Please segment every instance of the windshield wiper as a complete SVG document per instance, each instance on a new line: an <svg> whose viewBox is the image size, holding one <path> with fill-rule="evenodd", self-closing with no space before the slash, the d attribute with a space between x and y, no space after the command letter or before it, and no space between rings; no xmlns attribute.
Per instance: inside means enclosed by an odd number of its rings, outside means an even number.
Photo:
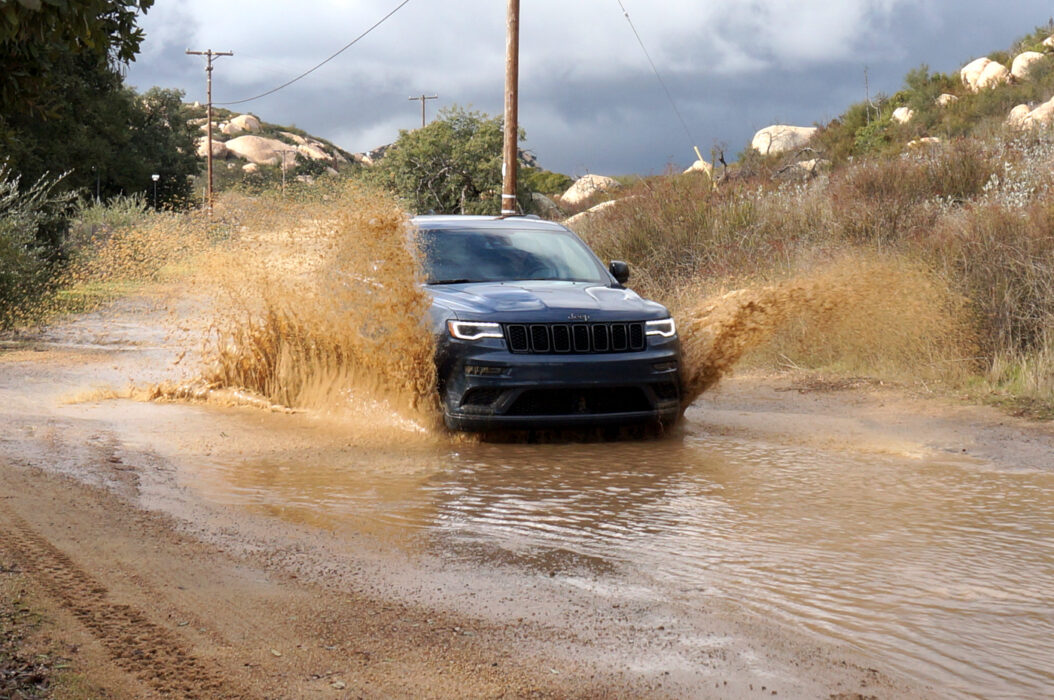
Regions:
<svg viewBox="0 0 1054 700"><path fill-rule="evenodd" d="M471 279L465 278L460 278L456 279L438 280L433 281L429 281L428 284L437 285L468 283L476 281Z"/></svg>

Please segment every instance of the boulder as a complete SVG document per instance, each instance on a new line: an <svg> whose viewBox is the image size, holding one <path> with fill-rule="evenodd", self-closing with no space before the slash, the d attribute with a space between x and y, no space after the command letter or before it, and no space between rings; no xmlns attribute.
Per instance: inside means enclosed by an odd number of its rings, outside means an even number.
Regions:
<svg viewBox="0 0 1054 700"><path fill-rule="evenodd" d="M805 145L816 132L818 128L784 125L772 125L756 132L750 146L763 155L772 155L800 148Z"/></svg>
<svg viewBox="0 0 1054 700"><path fill-rule="evenodd" d="M1019 104L1011 110L1005 122L1009 126L1015 128L1024 127L1031 109L1029 105L1025 104Z"/></svg>
<svg viewBox="0 0 1054 700"><path fill-rule="evenodd" d="M363 153L356 153L351 156L357 162L366 166L371 166L381 159L392 144L387 144Z"/></svg>
<svg viewBox="0 0 1054 700"><path fill-rule="evenodd" d="M297 134L290 132L284 131L280 131L279 134L287 138L293 142L299 145L306 145L308 142L306 138Z"/></svg>
<svg viewBox="0 0 1054 700"><path fill-rule="evenodd" d="M244 135L227 141L226 146L229 152L235 155L258 165L277 165L285 163L285 167L293 167L297 161L297 150L279 140L251 135Z"/></svg>
<svg viewBox="0 0 1054 700"><path fill-rule="evenodd" d="M992 62L988 57L982 57L972 61L964 66L960 71L960 77L961 81L966 88L973 92L978 92L978 82L982 73L988 64Z"/></svg>
<svg viewBox="0 0 1054 700"><path fill-rule="evenodd" d="M937 97L935 101L936 104L941 107L946 107L954 102L958 101L958 97L952 94L945 93Z"/></svg>
<svg viewBox="0 0 1054 700"><path fill-rule="evenodd" d="M260 166L255 163L247 163L241 167L244 172L249 174L257 172Z"/></svg>
<svg viewBox="0 0 1054 700"><path fill-rule="evenodd" d="M899 107L893 111L892 116L893 121L895 121L901 124L905 124L910 121L915 115L914 111L907 107Z"/></svg>
<svg viewBox="0 0 1054 700"><path fill-rule="evenodd" d="M228 148L224 142L214 138L212 142L212 158L225 158L228 153ZM208 141L207 137L202 137L197 140L197 153L199 157L203 158L207 157L208 145Z"/></svg>
<svg viewBox="0 0 1054 700"><path fill-rule="evenodd" d="M686 174L696 172L703 172L709 177L713 178L713 165L705 160L696 160L690 167L683 171L683 174Z"/></svg>
<svg viewBox="0 0 1054 700"><path fill-rule="evenodd" d="M1012 63L1010 73L1018 81L1025 80L1034 64L1044 59L1044 54L1033 51L1026 51L1015 57Z"/></svg>
<svg viewBox="0 0 1054 700"><path fill-rule="evenodd" d="M554 201L547 196L538 192L531 193L532 210L545 218L555 220L564 215Z"/></svg>
<svg viewBox="0 0 1054 700"><path fill-rule="evenodd" d="M1020 118L1020 127L1028 128L1038 126L1044 126L1054 122L1054 99L1051 100L1036 107ZM1015 112L1012 110L1011 115Z"/></svg>
<svg viewBox="0 0 1054 700"><path fill-rule="evenodd" d="M328 153L319 146L311 143L305 143L296 147L297 151L312 160L321 161L330 161L334 160L333 156Z"/></svg>
<svg viewBox="0 0 1054 700"><path fill-rule="evenodd" d="M562 202L568 205L574 206L584 201L598 193L617 189L621 186L614 178L592 174L588 174L578 179L561 197Z"/></svg>
<svg viewBox="0 0 1054 700"><path fill-rule="evenodd" d="M261 124L258 118L249 114L235 117L221 127L222 133L230 135L246 132L253 133L260 131Z"/></svg>
<svg viewBox="0 0 1054 700"><path fill-rule="evenodd" d="M926 136L928 137L923 137L909 141L906 145L909 149L938 146L942 143L941 139L938 137Z"/></svg>
<svg viewBox="0 0 1054 700"><path fill-rule="evenodd" d="M1043 41L1042 45L1048 49L1054 50L1054 34Z"/></svg>
<svg viewBox="0 0 1054 700"><path fill-rule="evenodd" d="M990 61L983 70L977 81L977 89L980 90L993 88L999 85L1005 84L1010 81L1010 73L1008 69L1000 63L994 61Z"/></svg>
<svg viewBox="0 0 1054 700"><path fill-rule="evenodd" d="M830 161L823 159L814 158L807 160L799 161L788 165L777 171L776 175L779 179L786 180L807 180L815 177L829 169Z"/></svg>
<svg viewBox="0 0 1054 700"><path fill-rule="evenodd" d="M617 204L618 200L609 200L598 204L565 220L563 223L566 226L571 227L591 217L599 212L612 207Z"/></svg>

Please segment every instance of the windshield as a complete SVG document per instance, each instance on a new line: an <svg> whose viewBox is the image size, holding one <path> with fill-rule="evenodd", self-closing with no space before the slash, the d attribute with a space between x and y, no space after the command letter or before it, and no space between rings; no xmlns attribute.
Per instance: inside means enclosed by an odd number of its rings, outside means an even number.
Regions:
<svg viewBox="0 0 1054 700"><path fill-rule="evenodd" d="M425 275L429 284L442 284L523 280L554 280L588 282L599 284L611 283L596 259L584 244L571 233L553 230L503 229L425 229L419 231L419 240L425 263Z"/></svg>

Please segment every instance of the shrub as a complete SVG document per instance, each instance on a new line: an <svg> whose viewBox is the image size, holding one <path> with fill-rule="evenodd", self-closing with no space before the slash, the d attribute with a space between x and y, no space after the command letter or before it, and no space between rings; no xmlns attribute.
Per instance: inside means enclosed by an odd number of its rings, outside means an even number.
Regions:
<svg viewBox="0 0 1054 700"><path fill-rule="evenodd" d="M55 189L64 177L43 177L25 190L20 190L21 178L11 173L6 164L0 164L0 329L34 320L44 297L50 289L54 270L61 255L59 248L67 214L73 201L73 193L56 193Z"/></svg>

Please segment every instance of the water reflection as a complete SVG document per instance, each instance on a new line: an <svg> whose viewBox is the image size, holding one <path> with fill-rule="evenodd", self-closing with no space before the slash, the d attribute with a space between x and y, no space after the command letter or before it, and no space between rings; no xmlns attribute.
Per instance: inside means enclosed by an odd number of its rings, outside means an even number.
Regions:
<svg viewBox="0 0 1054 700"><path fill-rule="evenodd" d="M427 447L410 454L347 451L313 459L230 464L210 472L208 490L287 518L329 527L348 526L487 566L515 566L534 572L632 581L653 597L691 606L704 596L860 649L864 654L955 695L1045 696L1054 690L1054 472L1000 472L970 462L840 454L687 432L681 436L640 443L549 445L465 444Z"/></svg>

